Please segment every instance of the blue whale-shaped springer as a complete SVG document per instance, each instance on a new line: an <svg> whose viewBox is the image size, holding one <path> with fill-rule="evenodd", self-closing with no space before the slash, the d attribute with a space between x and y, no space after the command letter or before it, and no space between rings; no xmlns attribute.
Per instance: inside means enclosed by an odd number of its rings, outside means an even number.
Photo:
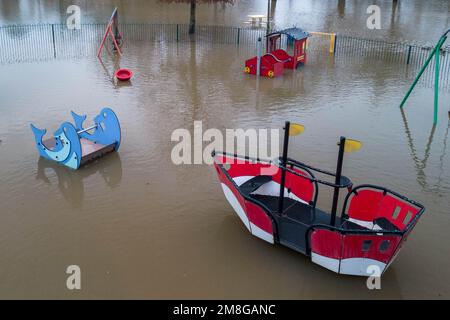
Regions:
<svg viewBox="0 0 450 320"><path fill-rule="evenodd" d="M106 146L114 145L114 150L118 150L121 140L121 133L119 121L115 113L109 108L103 108L100 113L94 119L94 125L86 129L83 128L83 123L86 118L86 115L78 115L72 111L71 113L75 123L75 126L69 122L64 122L56 132L55 130L53 139L42 140L47 131L46 129L40 129L31 124L30 126L34 135L36 146L40 155L45 158L52 160L69 167L73 169L78 169L82 163L83 151L81 139L89 140L91 143Z"/></svg>

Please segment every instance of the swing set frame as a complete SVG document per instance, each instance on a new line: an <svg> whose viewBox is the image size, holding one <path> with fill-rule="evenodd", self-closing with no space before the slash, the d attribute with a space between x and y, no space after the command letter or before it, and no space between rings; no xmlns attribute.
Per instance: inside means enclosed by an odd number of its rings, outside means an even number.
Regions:
<svg viewBox="0 0 450 320"><path fill-rule="evenodd" d="M115 49L119 54L119 56L122 56L122 52L120 48L119 42L122 38L122 35L119 30L118 25L118 11L117 7L116 7L113 12L109 21L107 25L100 45L97 52L97 57L101 58L100 57L103 48L108 37L108 34L111 38Z"/></svg>

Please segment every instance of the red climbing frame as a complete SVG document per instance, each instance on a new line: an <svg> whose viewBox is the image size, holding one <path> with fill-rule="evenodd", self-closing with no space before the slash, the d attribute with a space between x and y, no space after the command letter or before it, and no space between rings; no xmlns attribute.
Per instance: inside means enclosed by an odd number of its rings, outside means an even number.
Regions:
<svg viewBox="0 0 450 320"><path fill-rule="evenodd" d="M97 56L100 57L103 48L107 38L109 34L110 35L115 48L121 57L122 53L120 47L118 43L122 38L122 36L120 33L118 29L118 12L117 8L115 8L108 23L106 27L105 32L103 37L99 48L97 52Z"/></svg>

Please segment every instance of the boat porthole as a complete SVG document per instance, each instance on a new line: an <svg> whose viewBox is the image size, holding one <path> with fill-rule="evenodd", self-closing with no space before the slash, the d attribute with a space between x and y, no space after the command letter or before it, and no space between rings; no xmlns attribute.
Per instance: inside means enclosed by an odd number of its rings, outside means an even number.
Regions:
<svg viewBox="0 0 450 320"><path fill-rule="evenodd" d="M396 207L392 215L392 217L394 220L397 219L398 216L401 210L401 207L400 206L396 206Z"/></svg>
<svg viewBox="0 0 450 320"><path fill-rule="evenodd" d="M224 165L223 163L223 166L226 171L230 170L231 166L229 163L225 163Z"/></svg>
<svg viewBox="0 0 450 320"><path fill-rule="evenodd" d="M380 244L379 248L380 252L385 252L389 247L390 241L388 240L383 240Z"/></svg>
<svg viewBox="0 0 450 320"><path fill-rule="evenodd" d="M410 221L412 216L412 213L409 211L408 211L402 223L406 226Z"/></svg>
<svg viewBox="0 0 450 320"><path fill-rule="evenodd" d="M362 251L369 251L370 248L372 243L372 240L364 240L362 246Z"/></svg>

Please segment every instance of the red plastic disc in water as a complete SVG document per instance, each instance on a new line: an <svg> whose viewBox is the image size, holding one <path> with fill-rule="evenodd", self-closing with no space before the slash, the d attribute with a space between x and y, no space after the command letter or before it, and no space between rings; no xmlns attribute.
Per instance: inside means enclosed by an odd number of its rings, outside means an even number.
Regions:
<svg viewBox="0 0 450 320"><path fill-rule="evenodd" d="M124 69L119 69L115 71L115 76L118 80L123 81L129 81L133 74L131 70L123 68Z"/></svg>

